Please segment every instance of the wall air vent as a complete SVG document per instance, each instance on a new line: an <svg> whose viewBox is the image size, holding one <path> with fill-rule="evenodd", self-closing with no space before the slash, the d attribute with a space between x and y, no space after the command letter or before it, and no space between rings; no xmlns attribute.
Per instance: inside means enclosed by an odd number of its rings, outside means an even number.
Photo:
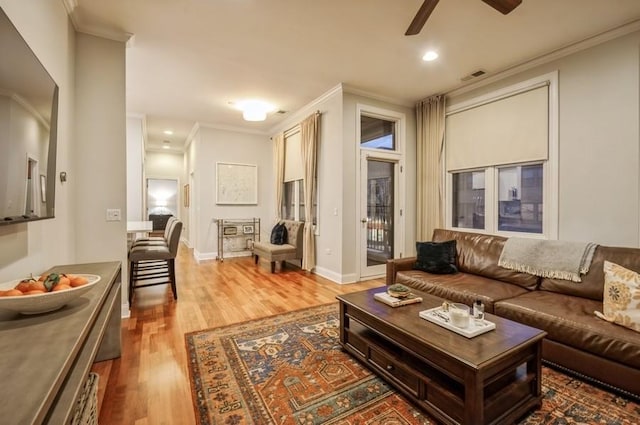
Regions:
<svg viewBox="0 0 640 425"><path fill-rule="evenodd" d="M485 75L487 72L481 69L461 78L461 81L468 81L472 79L480 77Z"/></svg>

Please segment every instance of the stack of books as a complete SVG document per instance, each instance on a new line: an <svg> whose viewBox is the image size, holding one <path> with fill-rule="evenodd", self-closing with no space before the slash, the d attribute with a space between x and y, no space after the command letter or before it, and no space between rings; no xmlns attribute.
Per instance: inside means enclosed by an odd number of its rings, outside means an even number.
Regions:
<svg viewBox="0 0 640 425"><path fill-rule="evenodd" d="M413 294L409 294L407 297L401 298L394 297L390 295L386 292L374 293L374 299L381 302L393 307L397 307L422 302L422 298Z"/></svg>

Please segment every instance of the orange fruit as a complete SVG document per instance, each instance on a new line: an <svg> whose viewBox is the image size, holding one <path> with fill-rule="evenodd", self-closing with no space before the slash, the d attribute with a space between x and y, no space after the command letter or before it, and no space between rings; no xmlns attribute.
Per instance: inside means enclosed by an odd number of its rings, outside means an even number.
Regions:
<svg viewBox="0 0 640 425"><path fill-rule="evenodd" d="M47 292L45 290L33 289L35 290L31 290L25 293L25 295L28 295L43 294Z"/></svg>
<svg viewBox="0 0 640 425"><path fill-rule="evenodd" d="M70 284L70 278L64 275L60 275L59 281L58 281L57 285L65 285L69 286Z"/></svg>
<svg viewBox="0 0 640 425"><path fill-rule="evenodd" d="M58 284L53 287L52 292L54 292L66 290L71 289L71 286L66 284Z"/></svg>
<svg viewBox="0 0 640 425"><path fill-rule="evenodd" d="M40 281L44 281L48 276L48 274L44 274L42 275L37 279Z"/></svg>
<svg viewBox="0 0 640 425"><path fill-rule="evenodd" d="M21 291L17 289L10 289L3 294L3 296L21 296L25 294Z"/></svg>
<svg viewBox="0 0 640 425"><path fill-rule="evenodd" d="M32 282L27 280L24 280L17 284L14 289L18 290L24 293L28 292L30 290L30 286Z"/></svg>
<svg viewBox="0 0 640 425"><path fill-rule="evenodd" d="M27 292L33 291L36 290L44 292L48 292L43 282L39 281L34 281L29 283Z"/></svg>
<svg viewBox="0 0 640 425"><path fill-rule="evenodd" d="M86 284L88 283L88 279L86 277L80 276L75 276L72 280L71 278L70 285L73 287L81 286Z"/></svg>

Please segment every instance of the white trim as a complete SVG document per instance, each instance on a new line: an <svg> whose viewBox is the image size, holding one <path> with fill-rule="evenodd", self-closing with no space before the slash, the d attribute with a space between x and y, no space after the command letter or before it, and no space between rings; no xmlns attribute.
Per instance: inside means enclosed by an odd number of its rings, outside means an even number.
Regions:
<svg viewBox="0 0 640 425"><path fill-rule="evenodd" d="M271 133L254 129L249 129L241 127L232 126L228 125L211 123L202 122L198 122L200 128L207 128L234 132L248 134L260 135L265 136Z"/></svg>
<svg viewBox="0 0 640 425"><path fill-rule="evenodd" d="M121 318L124 319L130 318L131 314L131 313L128 302L122 302L121 305Z"/></svg>
<svg viewBox="0 0 640 425"><path fill-rule="evenodd" d="M640 30L640 18L603 32L536 57L497 71L492 75L478 81L474 81L462 86L457 85L447 90L443 91L448 97L454 97L493 83L533 68L562 58L634 32Z"/></svg>
<svg viewBox="0 0 640 425"><path fill-rule="evenodd" d="M314 273L324 278L332 281L339 284L348 284L357 282L357 275L354 273L348 274L344 274L344 275L316 265L314 269Z"/></svg>
<svg viewBox="0 0 640 425"><path fill-rule="evenodd" d="M318 105L337 93L343 93L343 84L340 83L330 89L299 109L283 121L273 126L266 134L275 134L288 128L297 125L297 121L299 121L311 114L313 109L317 109Z"/></svg>
<svg viewBox="0 0 640 425"><path fill-rule="evenodd" d="M496 99L520 93L547 84L549 85L548 96L548 114L549 118L548 133L548 159L543 164L543 235L520 232L498 232L497 227L497 215L495 209L496 201L493 197L497 190L497 166L482 168L487 170L485 178L485 188L493 188L492 192L485 189L485 229L476 229L456 228L452 227L452 173L447 172L445 164L442 169L446 176L445 222L447 228L471 232L499 234L505 236L517 235L521 237L543 238L555 240L560 236L558 226L559 220L559 100L558 71L557 70L476 97L447 107L446 115L490 102ZM462 171L474 171L472 170L458 170Z"/></svg>
<svg viewBox="0 0 640 425"><path fill-rule="evenodd" d="M410 108L415 107L415 103L403 99L391 97L376 93L364 90L351 85L347 83L342 83L343 92L346 93L360 96L396 105Z"/></svg>
<svg viewBox="0 0 640 425"><path fill-rule="evenodd" d="M202 253L197 250L194 247L193 256L197 263L199 263L203 261L211 260L215 260L217 258L218 254L217 252L204 252Z"/></svg>
<svg viewBox="0 0 640 425"><path fill-rule="evenodd" d="M354 218L356 227L355 249L357 266L355 275L357 280L370 279L375 277L371 275L365 275L363 255L363 227L361 222L362 210L362 172L363 162L370 158L379 158L396 164L395 178L397 187L393 189L397 191L394 204L394 257L398 257L400 253L405 254L406 180L405 160L406 152L406 115L400 112L359 103L356 103L356 127L354 145L356 162L355 169L356 175L355 206L356 214ZM362 115L371 117L394 121L396 125L396 145L393 151L379 149L363 148L360 143L361 137L361 119Z"/></svg>

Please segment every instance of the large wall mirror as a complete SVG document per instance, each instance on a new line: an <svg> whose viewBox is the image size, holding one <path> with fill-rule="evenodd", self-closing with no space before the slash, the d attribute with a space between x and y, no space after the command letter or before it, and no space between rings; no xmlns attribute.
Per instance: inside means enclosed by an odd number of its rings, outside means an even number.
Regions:
<svg viewBox="0 0 640 425"><path fill-rule="evenodd" d="M4 12L0 8L0 50L1 54L0 67L0 225L54 217L57 134L58 88L55 82L33 52Z"/></svg>

